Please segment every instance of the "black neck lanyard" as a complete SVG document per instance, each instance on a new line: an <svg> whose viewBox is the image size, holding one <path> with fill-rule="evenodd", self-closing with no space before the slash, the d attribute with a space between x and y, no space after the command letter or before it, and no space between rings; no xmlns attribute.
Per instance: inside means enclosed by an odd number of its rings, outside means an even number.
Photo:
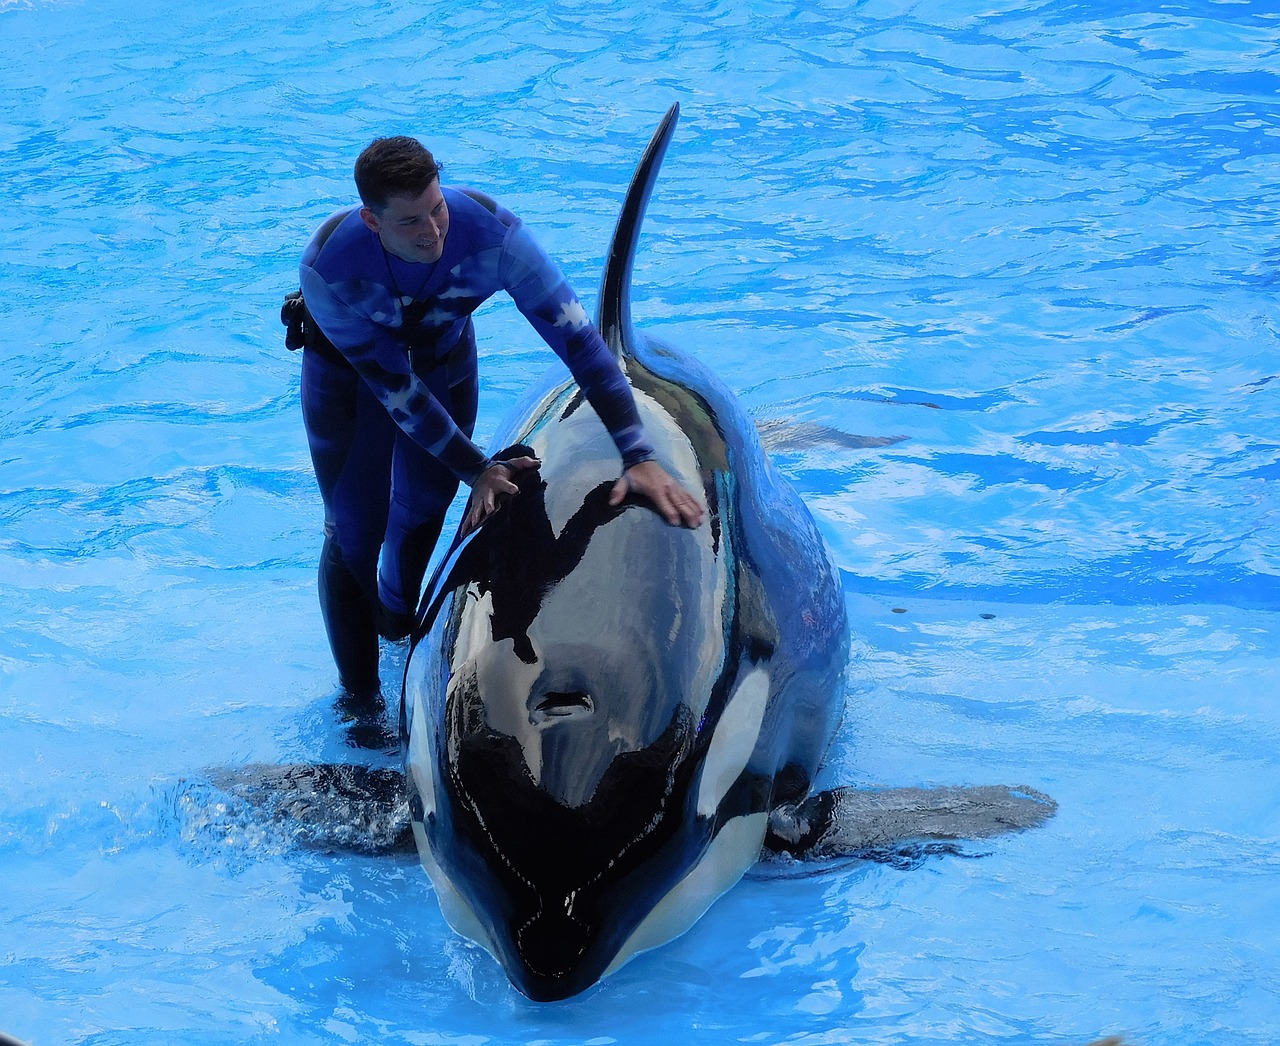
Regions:
<svg viewBox="0 0 1280 1046"><path fill-rule="evenodd" d="M417 301L434 274L435 268L438 262L430 263L427 267L428 271L414 294L406 302L406 297L402 292L394 273L393 267L390 260L391 256L383 244L379 235L379 243L383 256L391 286L402 308L410 302Z"/></svg>

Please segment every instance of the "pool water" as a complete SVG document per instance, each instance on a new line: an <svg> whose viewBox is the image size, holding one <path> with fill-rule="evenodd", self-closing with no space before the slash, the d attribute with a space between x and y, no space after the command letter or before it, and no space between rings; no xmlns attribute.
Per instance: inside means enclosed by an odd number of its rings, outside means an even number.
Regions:
<svg viewBox="0 0 1280 1046"><path fill-rule="evenodd" d="M1280 451L1280 11L1270 2L695 0L420 3L143 4L0 0L0 149L9 203L0 213L0 754L0 1028L37 1046L194 1043L615 1044L1080 1044L1115 1035L1136 1046L1271 1045L1280 1035L1279 709ZM632 164L671 101L684 113L649 213L634 285L638 321L716 370L760 421L781 425L774 458L812 507L843 576L855 645L845 720L822 783L869 786L1025 783L1060 803L1047 827L902 866L852 861L811 870L760 867L687 934L571 1001L545 1007L521 998L486 954L448 931L417 861L300 853L279 833L219 808L210 768L356 758L328 703L334 680L313 591L321 518L297 408L299 360L284 349L276 314L310 230L353 196L349 168L362 145L381 133L419 134L445 162L447 181L484 187L526 218L589 303ZM553 359L507 301L481 312L483 437Z"/></svg>

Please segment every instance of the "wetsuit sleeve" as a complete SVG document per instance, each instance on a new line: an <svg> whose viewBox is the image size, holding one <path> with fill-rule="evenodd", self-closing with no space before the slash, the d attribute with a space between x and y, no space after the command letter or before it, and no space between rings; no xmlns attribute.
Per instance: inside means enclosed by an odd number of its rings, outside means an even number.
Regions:
<svg viewBox="0 0 1280 1046"><path fill-rule="evenodd" d="M606 427L621 455L624 469L654 457L654 451L646 439L630 386L618 363L595 328L564 276L518 219L514 220L504 240L501 275L504 287L532 326L566 365Z"/></svg>
<svg viewBox="0 0 1280 1046"><path fill-rule="evenodd" d="M379 306L375 289L359 283L329 284L306 262L300 268L301 285L308 309L323 332L360 375L397 424L421 446L469 486L493 462L455 423L426 385L411 370L406 346L389 327L375 321L373 314Z"/></svg>

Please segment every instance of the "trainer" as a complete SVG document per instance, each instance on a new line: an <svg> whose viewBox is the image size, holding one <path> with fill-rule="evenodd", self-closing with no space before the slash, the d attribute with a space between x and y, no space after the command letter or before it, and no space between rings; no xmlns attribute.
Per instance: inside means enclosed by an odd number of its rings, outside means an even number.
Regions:
<svg viewBox="0 0 1280 1046"><path fill-rule="evenodd" d="M302 405L309 446L325 509L325 537L319 572L320 604L341 687L348 698L375 700L380 694L377 636L400 639L411 629L423 576L459 481L472 487L464 527L476 527L506 495L515 495L514 473L540 464L529 456L495 463L471 440L478 401L477 352L471 313L498 290L505 290L544 341L565 363L619 448L621 475L610 496L615 505L630 492L645 496L671 525L699 526L702 507L653 457L626 378L562 274L517 217L483 193L440 185L440 166L420 141L402 136L374 140L358 157L354 176L362 206L341 210L319 227L300 264L304 328Z"/></svg>

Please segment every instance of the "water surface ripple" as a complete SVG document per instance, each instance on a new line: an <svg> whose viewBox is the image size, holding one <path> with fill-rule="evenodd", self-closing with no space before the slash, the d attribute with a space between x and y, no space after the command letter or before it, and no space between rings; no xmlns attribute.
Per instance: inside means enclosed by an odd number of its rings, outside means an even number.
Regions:
<svg viewBox="0 0 1280 1046"><path fill-rule="evenodd" d="M607 1044L661 1043L1078 1044L1119 1034L1135 1046L1270 1046L1280 1037L1277 714L1280 436L1280 246L1280 15L1264 0L1104 3L1081 0L931 4L881 0L561 0L448 6L351 0L141 6L111 0L0 0L0 150L11 204L0 212L0 752L0 1028L40 1046L199 1043ZM632 163L663 110L678 99L684 114L647 221L634 285L641 326L690 350L725 379L767 430L775 461L814 508L845 582L857 653L828 781L873 786L1023 783L1054 795L1060 812L1045 829L900 866L855 862L807 873L764 865L687 934L571 1002L540 1008L515 995L491 959L450 934L415 863L300 853L227 808L204 771L244 763L352 759L326 696L333 683L313 589L321 517L297 412L298 360L283 349L276 313L310 229L351 197L350 164L375 134L418 133L432 144L454 182L484 186L524 216L592 306L601 260ZM482 313L483 436L552 360L508 303Z"/></svg>

